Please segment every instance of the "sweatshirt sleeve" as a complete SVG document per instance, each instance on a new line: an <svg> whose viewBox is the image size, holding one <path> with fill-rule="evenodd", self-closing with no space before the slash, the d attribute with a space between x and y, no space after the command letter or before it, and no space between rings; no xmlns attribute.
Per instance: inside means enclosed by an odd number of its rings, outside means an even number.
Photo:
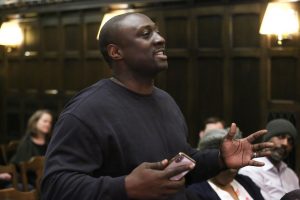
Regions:
<svg viewBox="0 0 300 200"><path fill-rule="evenodd" d="M103 158L101 152L101 148L91 131L78 119L74 116L67 114L60 118L55 127L54 134L48 147L46 155L45 172L41 186L41 194L43 200L88 200L92 199L97 200L103 199L108 200L121 199L125 200L128 199L125 187L125 176L116 177L104 176L97 177L93 174L98 170L100 170L103 163Z"/></svg>
<svg viewBox="0 0 300 200"><path fill-rule="evenodd" d="M193 149L190 151L190 155L196 162L196 167L188 174L186 178L187 184L204 181L216 175L221 171L224 170L220 164L219 157L219 150L217 149L212 149L200 151Z"/></svg>

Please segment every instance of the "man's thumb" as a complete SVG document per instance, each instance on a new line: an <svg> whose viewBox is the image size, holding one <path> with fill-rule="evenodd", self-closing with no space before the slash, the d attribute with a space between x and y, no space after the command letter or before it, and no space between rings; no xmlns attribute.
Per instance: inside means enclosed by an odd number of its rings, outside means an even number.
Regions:
<svg viewBox="0 0 300 200"><path fill-rule="evenodd" d="M169 160L165 159L159 162L151 163L147 163L147 168L158 170L162 170L168 165L168 161Z"/></svg>

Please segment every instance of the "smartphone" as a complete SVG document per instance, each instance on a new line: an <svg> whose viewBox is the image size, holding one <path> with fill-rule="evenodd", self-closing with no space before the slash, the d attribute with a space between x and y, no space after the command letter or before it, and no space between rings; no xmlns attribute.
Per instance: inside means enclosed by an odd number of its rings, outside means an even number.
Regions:
<svg viewBox="0 0 300 200"><path fill-rule="evenodd" d="M180 151L177 155L170 160L168 166L165 168L172 168L177 167L183 165L193 165L193 168L196 164L195 160L194 160L187 155L181 152ZM170 178L170 180L179 180L185 176L190 170L188 170L181 173Z"/></svg>

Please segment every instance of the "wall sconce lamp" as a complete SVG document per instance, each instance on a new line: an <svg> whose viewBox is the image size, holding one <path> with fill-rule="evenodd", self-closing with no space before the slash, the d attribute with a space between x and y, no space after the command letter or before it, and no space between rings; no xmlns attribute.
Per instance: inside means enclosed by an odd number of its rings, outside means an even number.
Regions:
<svg viewBox="0 0 300 200"><path fill-rule="evenodd" d="M100 32L103 26L107 21L116 16L127 13L132 12L134 12L134 10L129 8L129 5L127 4L112 4L109 8L110 11L106 13L105 14L101 22L101 24L98 31L97 36L97 40L99 40L99 38Z"/></svg>
<svg viewBox="0 0 300 200"><path fill-rule="evenodd" d="M260 34L270 34L277 35L278 41L277 40L278 45L282 45L282 41L286 39L290 39L292 34L298 33L299 29L299 26L298 15L297 11L293 9L292 4L287 2L270 2L272 3L268 3L266 11L264 15L260 29Z"/></svg>
<svg viewBox="0 0 300 200"><path fill-rule="evenodd" d="M23 33L20 27L18 22L15 20L11 21L10 21L2 23L0 30L0 45L2 45L6 47L7 52L11 52L13 48L19 45L23 42Z"/></svg>

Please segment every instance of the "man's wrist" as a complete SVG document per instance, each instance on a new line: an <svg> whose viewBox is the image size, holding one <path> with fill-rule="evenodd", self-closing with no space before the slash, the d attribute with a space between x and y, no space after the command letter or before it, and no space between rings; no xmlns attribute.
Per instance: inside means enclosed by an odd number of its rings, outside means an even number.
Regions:
<svg viewBox="0 0 300 200"><path fill-rule="evenodd" d="M127 195L128 198L131 199L134 197L134 193L132 189L132 185L131 182L130 177L128 174L125 178L125 188Z"/></svg>

